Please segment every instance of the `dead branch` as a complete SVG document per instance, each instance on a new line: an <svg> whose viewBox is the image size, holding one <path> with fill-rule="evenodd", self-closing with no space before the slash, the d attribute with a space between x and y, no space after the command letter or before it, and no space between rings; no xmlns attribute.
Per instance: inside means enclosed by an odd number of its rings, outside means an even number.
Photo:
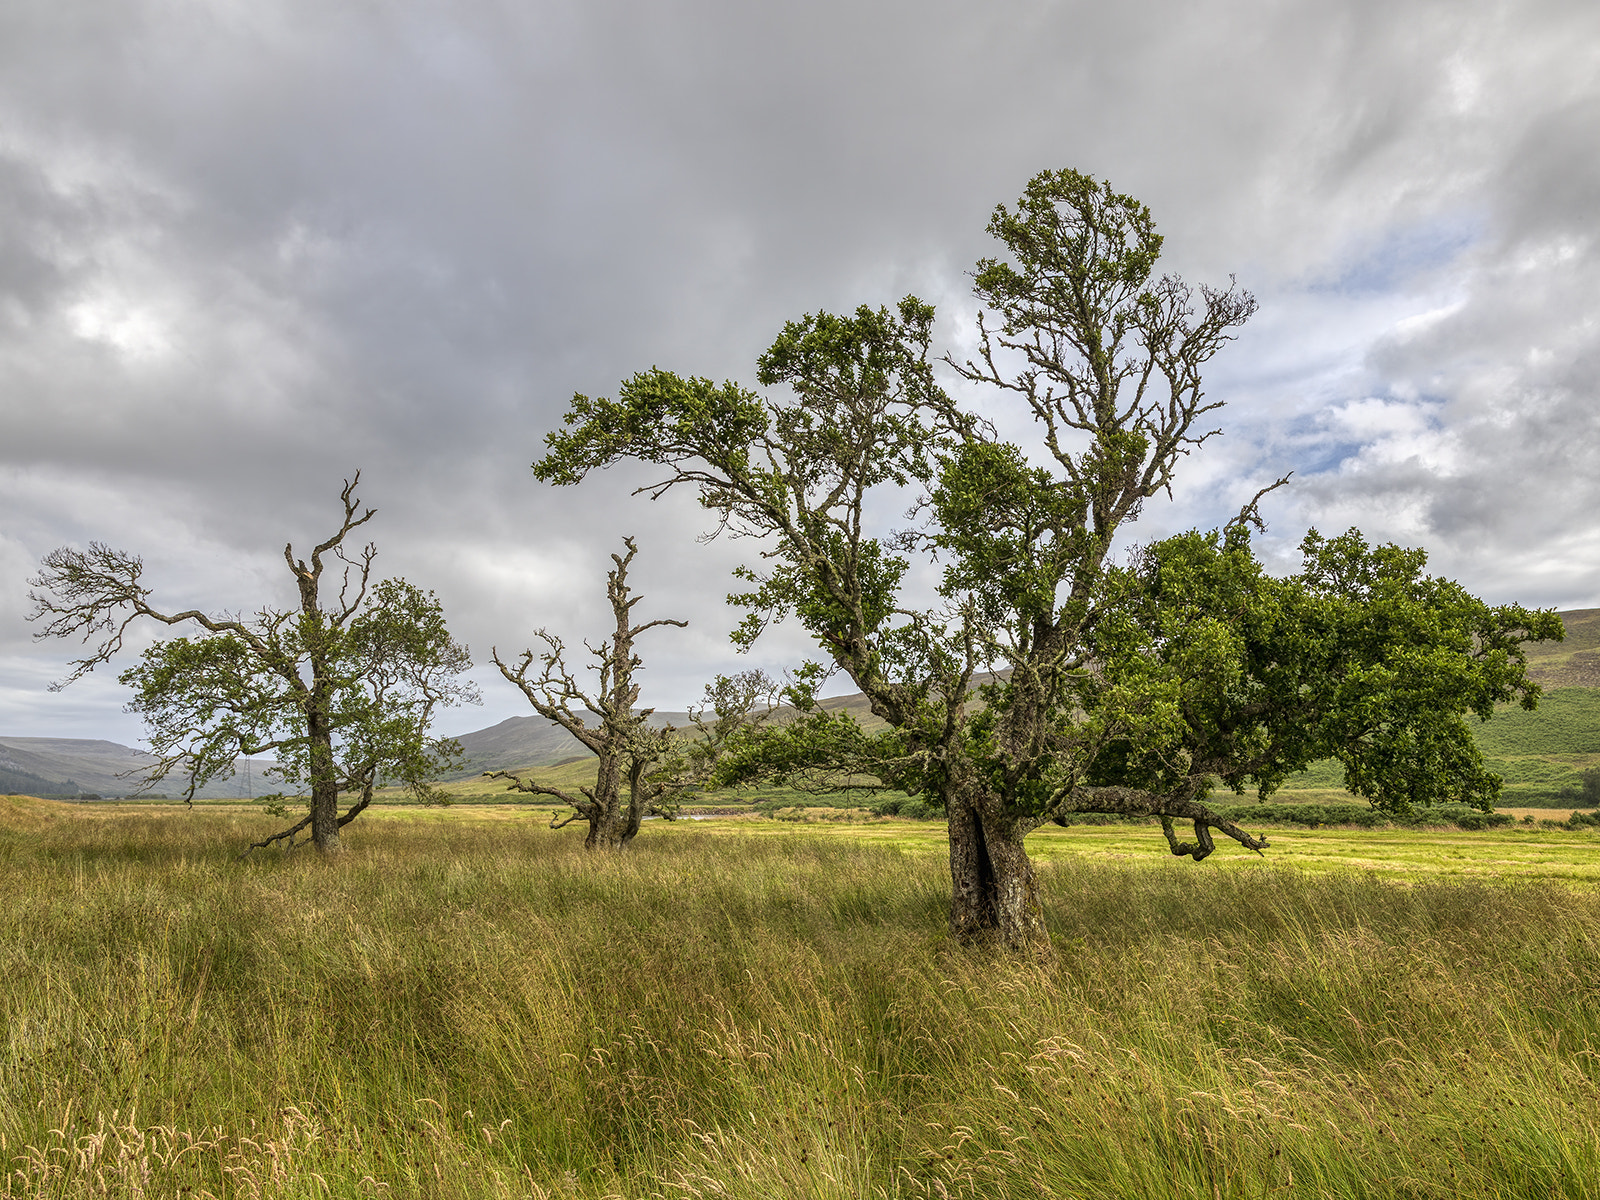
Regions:
<svg viewBox="0 0 1600 1200"><path fill-rule="evenodd" d="M1252 527L1262 533L1266 533L1266 524L1259 511L1259 505L1263 498L1272 492L1288 484L1294 472L1290 472L1257 492L1251 500L1242 506L1237 516L1230 520L1224 528L1225 535L1236 530L1242 531Z"/></svg>
<svg viewBox="0 0 1600 1200"><path fill-rule="evenodd" d="M592 796L587 799L580 799L557 787L523 779L510 772L502 771L484 772L483 778L502 778L508 781L507 791L517 791L529 794L550 796L560 800L574 809L576 815L585 815L595 806Z"/></svg>
<svg viewBox="0 0 1600 1200"><path fill-rule="evenodd" d="M297 843L293 840L295 836L311 824L313 815L309 814L290 828L273 835L259 842L252 843L235 861L242 861L257 849L265 849L280 841L287 839L289 843L281 848L286 853L299 845L306 844L310 839Z"/></svg>

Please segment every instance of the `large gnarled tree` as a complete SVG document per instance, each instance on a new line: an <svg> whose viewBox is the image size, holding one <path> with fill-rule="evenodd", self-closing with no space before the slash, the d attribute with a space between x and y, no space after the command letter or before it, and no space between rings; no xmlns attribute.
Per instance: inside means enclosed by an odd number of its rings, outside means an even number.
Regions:
<svg viewBox="0 0 1600 1200"><path fill-rule="evenodd" d="M1272 790L1286 774L1332 753L1344 759L1351 788L1393 807L1443 793L1493 799L1462 717L1538 691L1524 679L1520 642L1559 634L1553 616L1485 605L1421 574L1417 556L1346 540L1331 558L1323 541L1308 542L1308 571L1293 581L1268 580L1248 551L1254 503L1223 534L1164 544L1122 568L1110 558L1116 538L1172 480L1181 459L1214 434L1200 372L1256 307L1238 287L1196 289L1155 271L1162 242L1144 205L1070 169L1037 175L1015 208L997 207L988 227L1010 257L980 262L974 281L982 305L974 358L947 362L955 372L1029 414L1042 436L1032 458L944 393L928 362L933 309L909 297L893 312L862 307L851 317L819 313L788 324L757 365L766 393L652 369L623 383L615 400L578 395L534 471L564 485L625 458L666 468L650 495L685 484L734 532L764 539L764 569L741 571L753 588L731 599L749 609L736 639L748 644L772 620L795 615L887 725L875 734L828 713L770 728L746 746L745 770L824 769L927 795L948 813L954 935L1048 952L1043 916L1023 838L1042 823L1088 812L1160 818L1174 853L1205 857L1214 830L1258 851L1266 842L1212 811L1204 799L1216 784ZM908 486L923 490L918 526L887 538L870 527L872 514ZM938 599L917 604L904 586L910 553L942 565ZM1176 821L1193 824L1195 842L1178 841ZM1434 672L1427 686L1408 676L1412 668Z"/></svg>
<svg viewBox="0 0 1600 1200"><path fill-rule="evenodd" d="M452 639L436 597L400 579L372 581L373 544L348 557L344 541L374 516L355 496L359 473L341 491L343 514L339 528L302 560L285 544L283 556L297 588L297 607L263 607L251 618L212 615L196 609L169 613L151 605L141 558L95 543L86 551L65 547L48 554L33 584L34 619L46 621L37 637L79 637L94 650L76 662L62 687L111 659L122 647L128 627L137 620L200 627L201 636L166 639L145 650L139 663L118 677L135 690L130 709L145 717L157 761L147 785L181 768L186 777L186 799L212 778L233 772L237 757L272 756L277 764L271 771L291 788L309 791L305 817L253 847L291 846L306 829L317 850L331 854L340 850L340 830L370 805L375 789L387 780L405 784L422 799L434 798L429 781L461 755L458 744L429 736L431 717L440 706L476 700L475 690L458 677L471 666L467 650ZM325 572L334 562L338 587L333 597ZM354 797L341 813L340 795Z"/></svg>

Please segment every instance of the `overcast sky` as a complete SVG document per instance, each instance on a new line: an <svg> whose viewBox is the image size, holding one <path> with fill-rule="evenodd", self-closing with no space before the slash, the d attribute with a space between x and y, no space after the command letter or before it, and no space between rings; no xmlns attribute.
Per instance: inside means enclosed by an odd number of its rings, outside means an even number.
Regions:
<svg viewBox="0 0 1600 1200"><path fill-rule="evenodd" d="M1295 484L1270 501L1267 553L1287 566L1307 525L1426 547L1433 566L1491 600L1563 608L1600 606L1600 6L1590 0L1226 0L740 3L705 0L215 0L9 0L0 7L0 735L141 738L112 669L50 694L74 647L31 640L26 580L51 548L98 540L143 555L158 605L241 611L293 599L281 546L307 548L335 528L340 481L359 467L381 570L434 589L477 660L526 645L537 627L603 637L604 571L623 534L638 535L639 615L692 622L646 635L645 702L681 709L712 673L748 665L729 650L728 571L751 547L696 541L707 521L688 496L651 505L621 470L566 490L539 485L527 468L575 390L599 395L649 365L753 383L753 361L788 317L918 295L939 305L939 349L960 349L972 335L971 264L994 250L982 228L1042 168L1074 166L1146 201L1166 239L1166 267L1197 283L1237 276L1262 309L1207 376L1226 431L1185 465L1175 501L1151 505L1139 536L1219 523L1262 483L1293 469ZM443 731L460 732L528 712L519 694L480 668L485 706L446 714ZM773 669L795 660L804 643L781 630L756 657Z"/></svg>

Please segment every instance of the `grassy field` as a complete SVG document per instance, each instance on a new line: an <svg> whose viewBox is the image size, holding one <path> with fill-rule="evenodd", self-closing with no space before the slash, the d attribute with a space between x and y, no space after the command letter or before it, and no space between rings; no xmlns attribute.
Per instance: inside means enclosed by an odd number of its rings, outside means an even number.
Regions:
<svg viewBox="0 0 1600 1200"><path fill-rule="evenodd" d="M1526 829L1451 834L1284 830L1267 859L1223 851L1202 865L1174 860L1137 827L1053 829L1034 838L1057 958L1042 968L953 948L943 934L946 880L938 825L905 821L801 824L762 820L653 823L626 856L585 857L572 830L549 832L530 808L378 809L350 829L341 862L275 854L235 863L239 847L270 825L249 810L88 807L1 798L0 1148L9 1196L866 1197L1597 1196L1600 1188L1600 834Z"/></svg>

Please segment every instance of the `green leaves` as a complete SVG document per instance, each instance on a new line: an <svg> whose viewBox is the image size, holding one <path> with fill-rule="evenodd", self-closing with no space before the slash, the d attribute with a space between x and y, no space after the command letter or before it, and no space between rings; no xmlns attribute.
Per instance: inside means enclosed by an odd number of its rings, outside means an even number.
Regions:
<svg viewBox="0 0 1600 1200"><path fill-rule="evenodd" d="M1268 793L1314 759L1340 757L1351 789L1390 809L1448 798L1488 805L1498 785L1479 763L1465 718L1513 698L1532 704L1519 644L1560 633L1551 615L1483 605L1451 582L1426 577L1422 553L1310 533L1301 574L1277 580L1252 555L1248 533L1255 506L1225 531L1166 539L1118 568L1106 556L1148 499L1170 487L1179 462L1217 432L1203 423L1222 403L1205 397L1200 372L1256 309L1247 290L1190 286L1157 270L1162 241L1144 204L1072 169L1037 174L1014 206L998 205L987 228L1004 250L979 262L974 287L981 304L974 358L948 366L1034 421L1039 443L1024 450L944 392L928 365L933 310L910 296L897 307L811 314L787 323L756 364L764 394L653 370L624 383L615 402L578 397L536 471L553 482L574 483L589 470L631 457L667 468L651 495L685 483L735 532L762 538L763 564L738 572L749 586L728 598L749 610L734 639L746 650L772 621L795 615L831 663L847 672L891 731L873 736L814 709L816 673L795 690L806 718L747 736L738 771L833 771L936 792L973 829L1011 839L1051 816L1097 810L1191 819L1205 848L1213 827L1254 848L1260 844L1195 804L1216 784ZM918 488L918 528L888 536L875 522L901 489ZM940 570L937 601L907 597L920 560ZM967 880L957 891L977 895L989 884Z"/></svg>
<svg viewBox="0 0 1600 1200"><path fill-rule="evenodd" d="M986 625L998 626L1015 619L1031 622L1052 617L1058 590L1084 558L1086 501L1075 489L1065 488L1046 469L1028 467L1019 448L1005 443L973 440L964 443L944 461L931 498L936 525L928 540L947 562L942 590L946 596L972 596Z"/></svg>
<svg viewBox="0 0 1600 1200"><path fill-rule="evenodd" d="M1391 545L1372 547L1354 530L1329 541L1313 531L1304 542L1305 564L1301 574L1284 580L1266 576L1244 536L1190 533L1150 546L1125 578L1126 620L1106 626L1159 663L1175 685L1183 719L1176 741L1121 739L1102 755L1095 770L1102 780L1157 786L1180 750L1196 771L1210 772L1236 790L1253 783L1265 799L1285 778L1319 759L1336 758L1344 764L1347 788L1387 811L1404 812L1414 805L1460 802L1488 809L1499 793L1499 780L1484 769L1466 718L1491 716L1495 705L1516 699L1531 705L1539 689L1526 678L1522 642L1561 636L1558 618L1512 606L1490 608L1450 581L1424 575L1425 554Z"/></svg>
<svg viewBox="0 0 1600 1200"><path fill-rule="evenodd" d="M135 690L129 709L144 716L158 760L149 784L182 766L190 799L206 781L232 771L236 756L272 755L282 782L309 785L311 816L256 847L291 839L309 823L318 849L337 850L339 828L366 807L379 780L400 779L424 800L434 795L427 781L460 755L459 745L429 738L428 725L437 706L476 699L476 690L456 677L471 666L466 650L451 639L436 597L398 579L370 584L375 545L347 557L344 539L376 514L356 499L359 471L341 489L342 520L338 530L311 550L309 564L282 550L301 602L293 609L262 608L251 618L210 615L197 609L168 614L150 605L139 558L93 542L88 553L65 547L46 556L32 592L35 619L48 619L39 637L78 636L100 644L76 665L68 683L119 652L128 624L143 617L167 625L197 625L203 636L158 642L118 679ZM336 596L325 603L321 590L329 553L344 565ZM340 791L359 792L361 797L343 817L336 810Z"/></svg>
<svg viewBox="0 0 1600 1200"><path fill-rule="evenodd" d="M898 611L907 562L863 527L869 495L926 483L933 475L935 461L981 424L957 409L936 385L927 361L933 309L909 296L894 309L861 307L852 316L816 313L787 324L759 361L758 378L775 392L760 397L739 387L652 370L624 382L615 401L575 397L563 429L546 437L549 453L534 466L540 478L565 485L625 457L666 467L661 482L642 488L654 497L679 484L693 487L704 506L719 514L721 528L767 540L764 569L743 568L738 575L754 586L729 598L751 610L734 637L747 648L771 620L796 613L834 661L846 667L858 683L885 698L884 662L930 636L931 622L907 640L914 615Z"/></svg>
<svg viewBox="0 0 1600 1200"><path fill-rule="evenodd" d="M1003 204L996 207L986 230L1008 247L1017 265L986 259L979 261L975 289L980 299L1003 316L1008 335L1058 324L1061 314L1112 308L1139 293L1158 261L1163 239L1156 233L1149 209L1132 197L1115 193L1110 186L1071 169L1041 172L1030 180L1014 211Z"/></svg>
<svg viewBox="0 0 1600 1200"><path fill-rule="evenodd" d="M280 673L262 660L253 647L235 634L226 634L195 638L173 638L145 649L139 664L120 673L119 682L135 690L128 708L146 721L154 753L167 764L186 764L188 797L214 777L231 776L236 758L280 751L279 738L285 719L299 714L299 705Z"/></svg>
<svg viewBox="0 0 1600 1200"><path fill-rule="evenodd" d="M607 467L624 458L669 465L698 457L736 475L748 469L748 448L765 437L769 417L758 397L732 383L719 386L704 378L685 379L654 367L623 383L616 400L575 395L563 422L567 429L546 435L547 454L532 465L538 479L563 485L579 482L590 470Z"/></svg>
<svg viewBox="0 0 1600 1200"><path fill-rule="evenodd" d="M438 599L402 579L389 579L371 588L366 604L344 627L324 615L263 610L251 621L254 641L233 633L165 640L145 650L139 663L118 676L135 694L128 708L145 718L153 748L168 769L183 766L190 795L214 777L231 775L237 756L276 758L275 777L291 788L312 784L314 775L308 718L313 708L319 710L333 742L335 782L340 789L358 791L382 779L404 782L422 796L429 782L461 755L458 744L430 738L427 727L437 706L476 699L476 691L456 677L471 666L466 650L450 637Z"/></svg>
<svg viewBox="0 0 1600 1200"><path fill-rule="evenodd" d="M852 789L872 790L893 789L912 794L938 790L928 771L932 764L923 756L908 752L905 736L898 730L867 731L848 713L815 710L789 720L744 725L724 743L713 778L715 786L732 786L762 778L802 791L829 792Z"/></svg>

